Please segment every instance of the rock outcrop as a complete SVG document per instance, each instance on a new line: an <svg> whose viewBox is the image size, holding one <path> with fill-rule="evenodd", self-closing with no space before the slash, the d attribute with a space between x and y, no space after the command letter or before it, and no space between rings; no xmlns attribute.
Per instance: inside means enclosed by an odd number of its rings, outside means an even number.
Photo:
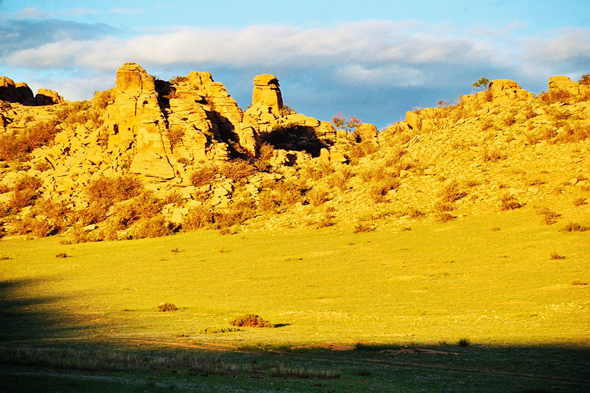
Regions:
<svg viewBox="0 0 590 393"><path fill-rule="evenodd" d="M7 77L0 77L0 101L4 101L12 103L18 103L27 106L42 106L60 104L64 102L63 98L56 92L46 89L39 89L38 93L35 97L32 91L26 83L20 82L15 82L11 79Z"/></svg>

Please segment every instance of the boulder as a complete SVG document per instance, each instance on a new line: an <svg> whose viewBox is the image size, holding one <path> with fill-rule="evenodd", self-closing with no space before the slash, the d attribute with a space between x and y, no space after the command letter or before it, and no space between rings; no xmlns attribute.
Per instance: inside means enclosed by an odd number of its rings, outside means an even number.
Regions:
<svg viewBox="0 0 590 393"><path fill-rule="evenodd" d="M10 102L18 102L18 97L16 91L16 87L14 82L12 79L2 76L4 77L0 77L0 100Z"/></svg>
<svg viewBox="0 0 590 393"><path fill-rule="evenodd" d="M135 155L130 166L130 172L143 175L149 177L153 177L168 180L174 178L175 176L174 170L168 161L166 157L153 152L145 152L143 153L139 153Z"/></svg>
<svg viewBox="0 0 590 393"><path fill-rule="evenodd" d="M554 76L549 79L549 90L552 91L562 90L566 91L571 94L576 95L580 93L580 89L579 84L573 81L566 76Z"/></svg>
<svg viewBox="0 0 590 393"><path fill-rule="evenodd" d="M59 104L64 102L63 97L59 96L57 92L51 90L45 89L40 89L35 97L36 105L41 106L48 105L52 105Z"/></svg>
<svg viewBox="0 0 590 393"><path fill-rule="evenodd" d="M368 123L363 123L358 126L355 131L354 134L356 138L359 142L376 140L379 134L377 127L375 125Z"/></svg>
<svg viewBox="0 0 590 393"><path fill-rule="evenodd" d="M411 111L413 112L406 112L406 118L405 122L414 130L420 130L421 128L421 122L420 117L418 113Z"/></svg>
<svg viewBox="0 0 590 393"><path fill-rule="evenodd" d="M492 102L497 103L507 102L513 100L530 100L534 99L534 94L522 89L519 84L513 81L509 80L495 80L490 83L489 88L489 92L492 97Z"/></svg>

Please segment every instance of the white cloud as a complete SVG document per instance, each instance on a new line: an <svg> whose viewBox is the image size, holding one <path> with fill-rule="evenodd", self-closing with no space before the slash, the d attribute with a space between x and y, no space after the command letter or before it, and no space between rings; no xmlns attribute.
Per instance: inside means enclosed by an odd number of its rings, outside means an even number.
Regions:
<svg viewBox="0 0 590 393"><path fill-rule="evenodd" d="M51 16L49 13L43 12L39 10L35 7L29 7L22 10L16 11L15 15L17 19L36 19L47 18Z"/></svg>
<svg viewBox="0 0 590 393"><path fill-rule="evenodd" d="M94 90L107 88L114 82L116 69L126 62L138 62L149 72L169 77L195 70L245 74L269 72L275 73L281 80L289 80L307 94L322 94L327 91L334 92L333 96L352 96L366 88L372 91L379 103L393 101L394 91L417 92L409 109L414 106L435 105L439 99L453 100L459 93L469 93L472 83L483 75L491 79L514 79L526 88L545 89L549 75L590 73L590 28L551 31L532 37L512 36L510 31L522 25L517 21L496 32L484 32L476 36L463 34L441 26L427 26L422 22L363 21L320 28L300 28L291 26L255 25L240 29L176 27L122 39L101 28L91 34L84 35L79 32L80 26L94 26L78 24L62 36L52 28L52 40L31 41L26 47L0 45L0 65L42 73L52 71L56 75L66 75L82 69L88 77L62 78L62 83L55 79L53 83L66 98L89 98ZM231 94L250 96L251 92L235 92L228 86ZM0 37L9 37L11 28L4 32L0 28ZM243 89L252 89L246 84L239 85Z"/></svg>

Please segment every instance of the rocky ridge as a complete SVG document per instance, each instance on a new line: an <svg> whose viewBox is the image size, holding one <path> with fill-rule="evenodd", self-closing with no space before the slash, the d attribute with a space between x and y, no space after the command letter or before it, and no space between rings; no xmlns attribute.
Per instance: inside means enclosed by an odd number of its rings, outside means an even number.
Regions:
<svg viewBox="0 0 590 393"><path fill-rule="evenodd" d="M354 125L353 129L336 129L331 123L298 114L284 104L277 77L268 74L255 77L252 105L243 112L221 83L215 82L209 72L195 72L167 81L157 80L135 63L124 64L118 71L114 89L97 93L90 102L66 102L56 93L41 90L33 99L27 85L0 78L0 147L4 166L0 182L0 203L5 233L40 236L71 232L79 239L100 240L168 234L175 230L211 227L233 232L246 228L352 225L359 230L370 230L377 226L409 227L420 220L451 221L465 215L531 206L588 213L587 204L590 195L590 84L575 82L566 77L551 77L548 91L537 96L520 88L516 81L494 80L487 90L463 97L458 104L407 112L406 119L379 132L372 124Z"/></svg>

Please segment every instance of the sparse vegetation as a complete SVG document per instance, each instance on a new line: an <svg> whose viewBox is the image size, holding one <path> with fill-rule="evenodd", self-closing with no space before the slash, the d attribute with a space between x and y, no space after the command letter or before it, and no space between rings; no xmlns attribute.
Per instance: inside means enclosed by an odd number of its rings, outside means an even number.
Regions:
<svg viewBox="0 0 590 393"><path fill-rule="evenodd" d="M275 325L265 320L261 317L255 314L244 314L246 315L239 316L230 322L231 326L242 327L246 327L267 328L274 328Z"/></svg>

